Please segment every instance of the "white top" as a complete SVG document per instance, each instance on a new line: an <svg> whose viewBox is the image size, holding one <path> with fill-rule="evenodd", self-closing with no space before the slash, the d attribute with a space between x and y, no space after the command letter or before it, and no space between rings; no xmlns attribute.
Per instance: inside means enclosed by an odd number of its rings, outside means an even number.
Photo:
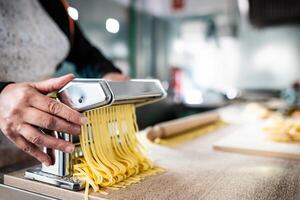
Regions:
<svg viewBox="0 0 300 200"><path fill-rule="evenodd" d="M39 80L45 79L51 77L55 71L57 65L64 60L68 53L70 47L68 39L42 7L37 0L0 0L0 81L12 81L17 82Z"/></svg>

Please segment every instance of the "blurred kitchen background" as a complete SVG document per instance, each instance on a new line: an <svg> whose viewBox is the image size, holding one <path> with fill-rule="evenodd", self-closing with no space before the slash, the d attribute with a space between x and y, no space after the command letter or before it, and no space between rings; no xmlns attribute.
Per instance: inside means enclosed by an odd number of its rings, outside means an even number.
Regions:
<svg viewBox="0 0 300 200"><path fill-rule="evenodd" d="M69 0L69 15L78 22L89 39L96 46L124 72L134 78L159 78L163 83L164 87L168 90L169 96L164 102L138 110L139 125L143 128L154 123L223 106L237 100L252 100L263 101L270 98L282 96L292 84L298 81L300 77L300 3L296 0L137 0ZM66 62L58 74L72 71L72 66ZM143 115L147 109L147 116ZM291 96L289 92L285 96Z"/></svg>

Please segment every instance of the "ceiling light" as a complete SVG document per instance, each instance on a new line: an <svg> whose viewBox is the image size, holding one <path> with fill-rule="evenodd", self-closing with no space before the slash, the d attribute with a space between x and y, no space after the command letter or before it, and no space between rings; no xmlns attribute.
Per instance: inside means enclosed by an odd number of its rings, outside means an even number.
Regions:
<svg viewBox="0 0 300 200"><path fill-rule="evenodd" d="M106 21L106 30L111 33L115 33L114 34L119 32L120 26L119 21L113 18L108 18Z"/></svg>
<svg viewBox="0 0 300 200"><path fill-rule="evenodd" d="M79 16L78 11L76 8L72 7L68 7L67 11L70 17L74 20L78 20Z"/></svg>

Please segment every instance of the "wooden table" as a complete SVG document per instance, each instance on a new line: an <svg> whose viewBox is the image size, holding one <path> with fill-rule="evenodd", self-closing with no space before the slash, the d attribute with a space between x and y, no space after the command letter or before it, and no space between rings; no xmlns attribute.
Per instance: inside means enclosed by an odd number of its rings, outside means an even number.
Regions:
<svg viewBox="0 0 300 200"><path fill-rule="evenodd" d="M198 199L213 200L258 199L262 200L279 199L300 199L300 161L275 158L261 157L220 152L212 150L212 144L221 138L226 136L234 131L240 125L230 125L230 126L200 137L194 140L173 147L161 146L152 144L150 148L150 156L154 159L156 163L168 169L166 173L148 178L140 183L118 191L113 191L108 195L103 198L111 199Z"/></svg>

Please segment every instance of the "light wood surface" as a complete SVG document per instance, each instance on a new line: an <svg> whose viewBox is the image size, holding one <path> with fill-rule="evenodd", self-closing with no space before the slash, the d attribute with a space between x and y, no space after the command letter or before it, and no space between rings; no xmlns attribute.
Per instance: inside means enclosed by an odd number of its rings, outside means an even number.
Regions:
<svg viewBox="0 0 300 200"><path fill-rule="evenodd" d="M254 124L243 125L236 130L230 135L222 139L214 144L214 149L228 152L248 154L256 155L261 156L266 156L300 160L300 143L292 143L274 142L267 139L265 135L261 129L259 124L253 123Z"/></svg>
<svg viewBox="0 0 300 200"><path fill-rule="evenodd" d="M13 172L14 173L4 175L4 184L10 186L11 186L25 190L35 193L59 199L63 199L82 200L84 199L84 193L83 191L79 192L76 192L67 190L42 183L35 181L28 180L24 178L24 171L26 170L19 170L21 171ZM105 195L103 195L96 193L94 193L90 195L90 200L102 200L106 199Z"/></svg>
<svg viewBox="0 0 300 200"><path fill-rule="evenodd" d="M240 129L243 125L232 125L225 128L173 147L149 144L150 157L158 164L167 168L167 172L157 176L149 177L140 183L118 191L113 191L105 197L109 199L119 200L123 199L138 200L166 199L179 200L183 199L224 200L284 200L300 199L300 161L296 160L285 159L229 153L213 150L212 145L217 141L230 135ZM51 188L45 185L41 188L36 188L37 193L42 193ZM239 118L241 110L236 106L232 113ZM61 197L66 197L69 193L65 190L59 190ZM35 185L31 181L27 181L26 184L28 190ZM79 194L73 194L71 199L78 199Z"/></svg>

